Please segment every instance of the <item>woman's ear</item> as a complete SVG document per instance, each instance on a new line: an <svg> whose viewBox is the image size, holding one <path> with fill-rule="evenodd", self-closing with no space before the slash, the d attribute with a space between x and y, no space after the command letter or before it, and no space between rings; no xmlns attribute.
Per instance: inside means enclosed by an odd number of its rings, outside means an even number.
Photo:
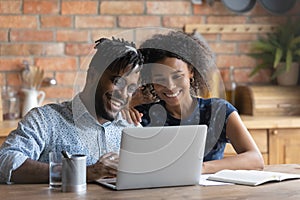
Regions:
<svg viewBox="0 0 300 200"><path fill-rule="evenodd" d="M190 80L192 78L194 78L194 69L191 65L191 67L189 67L189 76Z"/></svg>

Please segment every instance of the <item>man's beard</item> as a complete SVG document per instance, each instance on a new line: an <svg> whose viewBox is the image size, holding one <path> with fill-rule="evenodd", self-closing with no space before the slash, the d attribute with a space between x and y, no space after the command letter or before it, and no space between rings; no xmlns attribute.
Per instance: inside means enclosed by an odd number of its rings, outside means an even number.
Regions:
<svg viewBox="0 0 300 200"><path fill-rule="evenodd" d="M119 111L115 112L108 110L107 106L107 102L105 103L104 103L103 97L99 95L96 95L95 100L95 109L97 117L98 118L102 118L111 121L115 120L117 116L121 109ZM113 93L114 98L122 99L120 98L122 97L118 95L118 93ZM128 101L128 99L124 100L121 101L123 101L123 105L122 107L123 109L124 105L127 105ZM110 98L106 100L111 102L111 96Z"/></svg>
<svg viewBox="0 0 300 200"><path fill-rule="evenodd" d="M113 115L111 114L107 111L106 106L101 98L99 100L96 96L95 101L95 109L97 117L98 118L102 118L107 120L112 121L115 119L115 116L111 116Z"/></svg>

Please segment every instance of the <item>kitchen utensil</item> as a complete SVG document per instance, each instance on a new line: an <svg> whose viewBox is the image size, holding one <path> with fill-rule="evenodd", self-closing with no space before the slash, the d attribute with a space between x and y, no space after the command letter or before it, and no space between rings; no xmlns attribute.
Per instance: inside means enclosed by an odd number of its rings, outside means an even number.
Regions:
<svg viewBox="0 0 300 200"><path fill-rule="evenodd" d="M65 192L85 192L86 190L86 156L84 155L75 154L67 157L63 157L62 160L62 191Z"/></svg>
<svg viewBox="0 0 300 200"><path fill-rule="evenodd" d="M236 13L242 13L250 11L254 6L256 2L256 0L222 0L223 4L231 11L235 12Z"/></svg>
<svg viewBox="0 0 300 200"><path fill-rule="evenodd" d="M287 12L295 5L296 1L296 0L263 0L259 0L259 3L268 11L273 14L283 14Z"/></svg>
<svg viewBox="0 0 300 200"><path fill-rule="evenodd" d="M44 70L39 68L40 67L34 66L28 66L26 69L25 67L22 73L22 77L24 84L25 87L28 88L38 90L42 83L44 74Z"/></svg>

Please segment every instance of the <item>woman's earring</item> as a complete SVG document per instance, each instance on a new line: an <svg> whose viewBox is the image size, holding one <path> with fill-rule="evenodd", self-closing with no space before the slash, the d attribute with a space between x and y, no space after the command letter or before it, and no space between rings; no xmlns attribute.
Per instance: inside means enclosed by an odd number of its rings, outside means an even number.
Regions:
<svg viewBox="0 0 300 200"><path fill-rule="evenodd" d="M194 82L194 78L192 78L194 77L190 78L190 84L193 84Z"/></svg>

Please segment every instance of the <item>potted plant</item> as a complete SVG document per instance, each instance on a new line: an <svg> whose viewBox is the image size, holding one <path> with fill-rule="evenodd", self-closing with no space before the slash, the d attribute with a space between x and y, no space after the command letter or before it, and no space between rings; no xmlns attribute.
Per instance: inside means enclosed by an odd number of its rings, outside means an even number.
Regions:
<svg viewBox="0 0 300 200"><path fill-rule="evenodd" d="M252 52L250 56L259 60L261 62L251 71L250 76L255 75L258 71L262 69L273 68L271 79L277 78L278 84L283 85L296 85L298 80L299 71L300 49L300 28L299 26L300 22L288 22L288 23L278 26L274 32L267 34L267 37L261 37L256 41L252 45ZM296 76L292 77L285 78L289 74ZM280 82L284 79L288 81L285 83Z"/></svg>

